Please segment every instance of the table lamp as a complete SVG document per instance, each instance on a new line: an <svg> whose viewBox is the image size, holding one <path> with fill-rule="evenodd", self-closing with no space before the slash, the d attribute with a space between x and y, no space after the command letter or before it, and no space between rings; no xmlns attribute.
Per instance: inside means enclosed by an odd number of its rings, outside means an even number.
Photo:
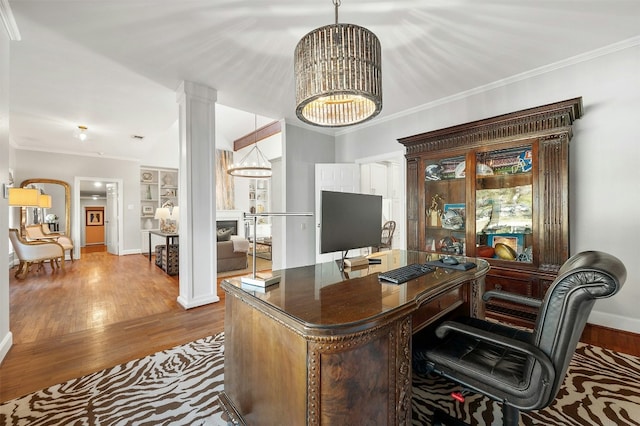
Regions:
<svg viewBox="0 0 640 426"><path fill-rule="evenodd" d="M280 282L280 276L269 274L257 274L256 267L257 233L257 219L261 217L300 216L312 216L312 213L272 213L265 212L261 213L244 213L244 220L253 219L253 230L252 263L252 275L241 277L241 282L247 284L259 287L266 287Z"/></svg>
<svg viewBox="0 0 640 426"><path fill-rule="evenodd" d="M172 232L172 231L168 229L166 222L166 220L170 218L170 212L169 208L162 207L158 208L157 208L155 212L154 219L159 219L160 223L159 227L161 232L167 233Z"/></svg>

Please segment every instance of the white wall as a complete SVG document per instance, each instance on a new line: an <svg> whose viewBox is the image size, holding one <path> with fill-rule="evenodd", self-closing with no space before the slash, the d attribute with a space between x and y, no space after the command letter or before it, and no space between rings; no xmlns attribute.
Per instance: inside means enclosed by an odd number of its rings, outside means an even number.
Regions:
<svg viewBox="0 0 640 426"><path fill-rule="evenodd" d="M284 191L283 204L286 212L315 212L315 163L333 163L335 149L333 137L292 125L287 124L283 138L283 161L285 165L282 181L287 183ZM287 268L311 264L315 264L315 221L313 217L289 217L274 220L285 220L285 254L282 266Z"/></svg>
<svg viewBox="0 0 640 426"><path fill-rule="evenodd" d="M409 115L381 121L355 131L341 134L336 139L336 162L354 161L358 158L397 150L399 138L575 97L583 96L584 116L574 124L574 137L571 142L570 167L571 196L570 203L571 237L570 246L572 254L585 250L601 250L619 257L627 267L628 277L624 289L613 298L597 301L589 321L595 324L640 333L640 312L637 308L637 302L640 298L640 264L637 260L637 245L640 240L640 197L638 193L640 178L640 145L637 134L637 122L640 115L640 39L634 44L617 46L560 64L556 64L491 86L429 105Z"/></svg>
<svg viewBox="0 0 640 426"><path fill-rule="evenodd" d="M23 150L16 149L16 185L28 178L48 178L61 180L69 183L73 195L74 176L80 176L84 178L103 177L122 179L124 207L123 227L124 239L123 244L124 254L139 252L141 244L139 222L139 196L140 192L139 173L139 162L95 157L91 157ZM77 241L80 236L71 235ZM74 208L72 204L72 213ZM72 223L74 218L72 214Z"/></svg>
<svg viewBox="0 0 640 426"><path fill-rule="evenodd" d="M176 120L172 126L163 134L158 136L156 140L152 142L152 149L150 149L144 161L144 165L147 166L161 168L172 168L177 169L179 166L179 135L178 108L176 104Z"/></svg>
<svg viewBox="0 0 640 426"><path fill-rule="evenodd" d="M4 26L0 26L0 187L8 182L8 174L10 154L9 133L9 71L10 43L8 34ZM4 358L12 344L12 337L9 326L9 272L1 272L0 277L0 363ZM8 255L9 251L8 242L8 231L9 225L8 214L9 210L8 203L3 194L0 194L0 237L0 271L9 271Z"/></svg>

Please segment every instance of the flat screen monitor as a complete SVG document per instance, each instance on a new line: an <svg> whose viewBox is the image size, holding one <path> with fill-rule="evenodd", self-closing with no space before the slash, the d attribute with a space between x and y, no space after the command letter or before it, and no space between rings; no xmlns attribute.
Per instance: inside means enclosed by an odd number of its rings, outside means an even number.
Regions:
<svg viewBox="0 0 640 426"><path fill-rule="evenodd" d="M321 253L339 252L347 252L348 250L379 245L381 240L382 214L382 197L377 195L362 194L343 192L321 191L320 249Z"/></svg>

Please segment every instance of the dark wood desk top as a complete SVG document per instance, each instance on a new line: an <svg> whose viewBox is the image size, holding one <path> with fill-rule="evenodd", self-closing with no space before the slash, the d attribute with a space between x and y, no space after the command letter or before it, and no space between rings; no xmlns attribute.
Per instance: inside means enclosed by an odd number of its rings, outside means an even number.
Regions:
<svg viewBox="0 0 640 426"><path fill-rule="evenodd" d="M394 250L375 254L383 263L340 271L336 262L332 262L282 270L273 273L281 276L281 282L261 290L242 284L239 277L224 280L221 287L226 291L240 297L304 334L339 334L360 330L380 321L382 317L404 315L460 284L484 276L490 267L486 260L469 258L465 260L474 262L479 266L467 271L439 268L433 272L399 285L379 282L377 273L414 263L423 263L429 260L436 260L439 256L421 252Z"/></svg>

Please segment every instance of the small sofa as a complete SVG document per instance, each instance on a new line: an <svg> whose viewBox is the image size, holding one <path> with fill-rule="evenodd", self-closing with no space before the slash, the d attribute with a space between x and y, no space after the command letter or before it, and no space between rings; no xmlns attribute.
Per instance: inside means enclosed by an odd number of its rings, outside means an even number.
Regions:
<svg viewBox="0 0 640 426"><path fill-rule="evenodd" d="M231 236L230 240L222 241L217 241L217 272L223 272L248 268L248 260L247 256L249 244L248 240L241 237Z"/></svg>

